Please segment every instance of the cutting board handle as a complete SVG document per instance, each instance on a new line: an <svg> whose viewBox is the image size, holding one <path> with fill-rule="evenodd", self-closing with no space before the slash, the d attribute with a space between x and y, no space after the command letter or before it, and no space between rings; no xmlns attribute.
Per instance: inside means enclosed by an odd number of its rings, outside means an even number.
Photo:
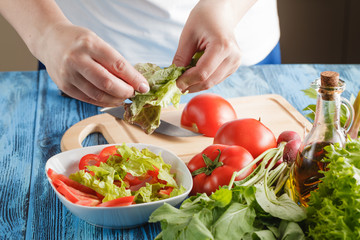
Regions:
<svg viewBox="0 0 360 240"><path fill-rule="evenodd" d="M86 137L93 133L101 133L107 141L109 143L117 143L125 141L127 137L123 129L118 127L121 120L117 120L113 117L106 113L104 114L96 115L85 119L77 123L67 130L63 136L61 140L61 151L66 151L78 148L82 148L82 143Z"/></svg>

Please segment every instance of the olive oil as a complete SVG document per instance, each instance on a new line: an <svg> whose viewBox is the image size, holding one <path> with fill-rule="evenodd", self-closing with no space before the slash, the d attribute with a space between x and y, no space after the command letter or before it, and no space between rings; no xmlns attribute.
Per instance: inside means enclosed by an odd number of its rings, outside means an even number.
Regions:
<svg viewBox="0 0 360 240"><path fill-rule="evenodd" d="M339 79L339 73L328 71L321 73L321 78L314 81L311 86L318 92L315 117L312 129L301 144L296 160L292 166L288 184L290 188L290 196L300 205L307 207L311 192L317 189L323 175L322 171L326 171L326 163L322 161L326 154L325 147L331 144L338 143L342 146L345 142L345 136L353 120L353 110L351 104L345 99L341 98L341 94L345 88L345 82ZM348 109L349 115L349 120L344 130L340 125L340 108L342 104Z"/></svg>
<svg viewBox="0 0 360 240"><path fill-rule="evenodd" d="M299 205L307 206L307 204L310 194L310 192L316 190L319 182L323 175L320 171L326 171L326 163L320 161L325 157L325 153L324 147L330 144L329 142L318 142L311 145L305 147L303 151L298 153L297 158L294 164L292 174L292 178L294 182L294 189L297 195L296 198Z"/></svg>

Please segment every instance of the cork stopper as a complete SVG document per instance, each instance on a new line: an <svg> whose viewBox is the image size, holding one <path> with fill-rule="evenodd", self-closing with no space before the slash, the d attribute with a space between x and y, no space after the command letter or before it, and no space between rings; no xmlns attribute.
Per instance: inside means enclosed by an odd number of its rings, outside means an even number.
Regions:
<svg viewBox="0 0 360 240"><path fill-rule="evenodd" d="M337 87L339 83L339 73L332 71L325 71L321 73L321 87Z"/></svg>
<svg viewBox="0 0 360 240"><path fill-rule="evenodd" d="M335 90L331 90L331 88L335 88L339 86L339 73L332 71L325 71L321 73L321 84L320 91L322 94L322 99L324 100L331 101L335 100L335 95L336 91Z"/></svg>

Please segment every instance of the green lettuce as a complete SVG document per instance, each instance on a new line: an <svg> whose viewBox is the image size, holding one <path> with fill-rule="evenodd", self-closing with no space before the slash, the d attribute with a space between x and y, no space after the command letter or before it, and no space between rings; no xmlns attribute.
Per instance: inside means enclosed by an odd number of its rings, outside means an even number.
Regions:
<svg viewBox="0 0 360 240"><path fill-rule="evenodd" d="M115 170L111 167L104 163L101 163L99 167L93 166L88 166L89 170L94 172L96 176L93 176L89 173L83 170L81 170L69 176L72 180L76 181L94 190L98 193L104 196L103 202L126 196L131 196L131 191L126 189L125 188L125 184L121 184L120 187L114 184L114 180Z"/></svg>
<svg viewBox="0 0 360 240"><path fill-rule="evenodd" d="M195 66L198 59L201 57L202 53L196 53L194 56L189 66L185 67L178 67L173 64L168 67L163 68L151 63L139 63L134 66L148 81L150 89L148 93L140 93L136 92L134 97L131 98L131 103L126 103L125 106L124 120L129 123L139 125L147 134L151 134L160 124L160 117L161 109L172 104L177 107L180 101L180 98L183 94L176 84L176 80L189 68Z"/></svg>
<svg viewBox="0 0 360 240"><path fill-rule="evenodd" d="M325 147L327 154L324 161L329 162L327 171L321 171L324 175L322 182L318 184L318 190L311 193L307 215L308 235L314 239L360 239L360 149L360 141L348 139L343 149L337 144Z"/></svg>

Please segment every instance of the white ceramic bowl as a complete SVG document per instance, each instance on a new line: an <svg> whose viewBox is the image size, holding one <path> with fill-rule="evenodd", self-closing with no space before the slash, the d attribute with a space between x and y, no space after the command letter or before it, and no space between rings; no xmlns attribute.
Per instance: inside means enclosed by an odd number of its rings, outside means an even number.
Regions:
<svg viewBox="0 0 360 240"><path fill-rule="evenodd" d="M139 149L147 148L151 151L162 156L164 162L171 165L171 172L176 174L176 181L179 185L183 185L187 191L181 195L167 199L148 203L144 203L121 207L88 207L74 204L67 200L62 194L58 193L51 182L50 177L48 179L53 189L60 200L71 213L91 224L102 227L109 228L130 228L138 226L148 222L151 213L166 202L167 203L177 207L188 195L193 185L192 176L184 162L173 153L160 147L146 144L132 143L126 143L126 145L131 147L133 146ZM68 176L72 173L78 171L78 164L82 156L90 153L97 154L105 147L112 145L122 145L120 144L107 144L81 148L60 153L50 158L47 162L45 168L46 171L51 168L58 173Z"/></svg>

